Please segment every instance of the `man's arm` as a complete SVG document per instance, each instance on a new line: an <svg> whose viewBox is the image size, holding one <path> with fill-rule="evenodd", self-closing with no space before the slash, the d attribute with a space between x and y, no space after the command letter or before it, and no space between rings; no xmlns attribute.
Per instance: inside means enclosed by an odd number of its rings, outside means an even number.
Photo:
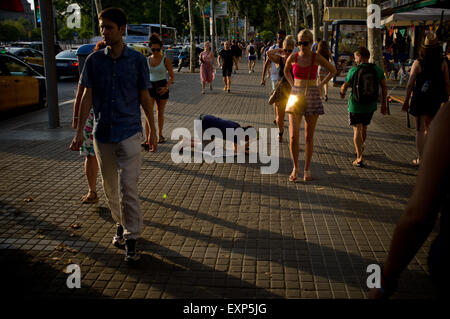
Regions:
<svg viewBox="0 0 450 319"><path fill-rule="evenodd" d="M71 146L70 144L70 149L74 151L79 151L82 144L84 140L84 136L83 132L86 121L89 115L90 110L92 106L92 88L86 88L82 96L81 101L81 106L79 112L79 116L76 135L72 141Z"/></svg>
<svg viewBox="0 0 450 319"><path fill-rule="evenodd" d="M157 138L153 109L153 105L151 102L150 96L147 88L139 91L140 99L140 103L146 117L151 130L149 144L151 152L155 152L157 148Z"/></svg>
<svg viewBox="0 0 450 319"><path fill-rule="evenodd" d="M340 95L343 100L345 97L346 92L348 88L349 86L350 88L350 83L348 82L343 82L345 83L341 86L340 91Z"/></svg>
<svg viewBox="0 0 450 319"><path fill-rule="evenodd" d="M75 101L74 104L73 111L72 128L76 130L78 125L79 119L80 108L82 96L85 88L85 86L80 83L78 85Z"/></svg>
<svg viewBox="0 0 450 319"><path fill-rule="evenodd" d="M408 83L406 87L406 94L405 101L402 108L402 111L407 111L409 108L409 102L411 95L413 87L414 87L417 76L420 72L420 64L418 60L416 60L413 64L410 73L410 77Z"/></svg>
<svg viewBox="0 0 450 319"><path fill-rule="evenodd" d="M396 282L402 272L410 262L431 232L436 221L442 198L450 177L450 167L448 164L450 160L450 145L447 139L450 134L450 104L448 101L438 112L433 121L424 151L424 157L421 163L415 187L406 209L402 215L395 229L388 255L384 268L381 284L383 289L388 292L396 287ZM374 289L369 293L369 298L380 298L385 297L380 291Z"/></svg>
<svg viewBox="0 0 450 319"><path fill-rule="evenodd" d="M265 84L265 77L267 70L269 67L270 64L271 66L271 61L268 59L266 59L266 63L265 61L262 74L261 85Z"/></svg>

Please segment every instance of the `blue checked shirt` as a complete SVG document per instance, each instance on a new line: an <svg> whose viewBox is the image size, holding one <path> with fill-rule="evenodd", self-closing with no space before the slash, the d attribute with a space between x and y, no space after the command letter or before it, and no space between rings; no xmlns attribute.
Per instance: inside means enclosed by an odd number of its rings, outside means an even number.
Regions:
<svg viewBox="0 0 450 319"><path fill-rule="evenodd" d="M95 116L94 125L94 136L100 143L115 143L120 142L142 131L140 104L140 91L151 87L149 76L149 70L147 62L144 56L140 53L125 46L121 56L114 60L108 53L108 48L92 53L86 60L81 77L80 83L88 88L92 88L93 100L93 107Z"/></svg>

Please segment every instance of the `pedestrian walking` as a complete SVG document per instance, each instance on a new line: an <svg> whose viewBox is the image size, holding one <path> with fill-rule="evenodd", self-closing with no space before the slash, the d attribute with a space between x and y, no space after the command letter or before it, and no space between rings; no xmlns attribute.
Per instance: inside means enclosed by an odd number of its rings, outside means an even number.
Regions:
<svg viewBox="0 0 450 319"><path fill-rule="evenodd" d="M234 58L235 57L234 62L235 66L234 73L235 75L238 69L239 71L238 61L239 63L239 58L242 54L242 51L236 40L233 40L232 42L231 49L233 53Z"/></svg>
<svg viewBox="0 0 450 319"><path fill-rule="evenodd" d="M212 84L214 79L214 68L215 60L214 53L212 52L210 43L208 41L204 43L204 51L200 55L199 59L200 65L200 77L202 85L202 93L205 94L205 89L206 83L209 83L211 92L213 88Z"/></svg>
<svg viewBox="0 0 450 319"><path fill-rule="evenodd" d="M419 53L419 57L413 64L410 73L410 77L406 89L406 95L404 104L402 110L407 111L416 118L416 138L417 158L412 161L413 165L418 166L423 156L423 152L429 130L431 123L441 104L447 100L450 94L449 73L448 65L442 57L442 49L435 33L428 33L422 46ZM411 93L413 93L412 99L410 103Z"/></svg>
<svg viewBox="0 0 450 319"><path fill-rule="evenodd" d="M164 118L165 107L169 98L169 88L174 80L174 74L171 61L162 54L163 44L158 34L154 33L149 37L149 43L152 54L148 58L148 62L150 73L150 80L152 87L149 91L151 99L152 107L156 101L157 111L158 135L158 143L165 143L165 137L163 136ZM150 125L146 122L145 127L146 137L144 143L140 144L146 149L149 149L150 129ZM169 75L169 81L167 81L167 72Z"/></svg>
<svg viewBox="0 0 450 319"><path fill-rule="evenodd" d="M80 155L85 157L84 168L86 178L88 185L88 193L82 196L81 200L83 204L97 203L99 199L97 193L97 188L96 188L98 172L98 164L94 149L93 142L94 114L93 109L91 109L86 123L83 130L84 136L84 141L80 148ZM81 100L85 87L83 84L79 83L78 86L73 111L72 129L77 129L79 117ZM95 52L106 47L106 44L102 41L98 41L93 51ZM80 70L83 70L84 64L80 66Z"/></svg>
<svg viewBox="0 0 450 319"><path fill-rule="evenodd" d="M291 87L288 81L284 76L284 67L288 58L292 53L296 43L293 36L287 36L283 42L282 48L272 49L267 52L269 60L275 65L278 65L278 72L277 76L278 80L276 86L279 86L278 90L280 90L279 94L274 104L276 109L276 122L279 131L278 136L279 142L281 142L284 131L285 110L287 101L291 91Z"/></svg>
<svg viewBox="0 0 450 319"><path fill-rule="evenodd" d="M86 60L80 81L86 88L82 97L77 132L70 146L71 150L79 150L84 140L83 129L92 106L94 110L94 147L97 157L102 177L104 190L112 216L117 225L116 234L113 239L113 244L118 247L126 249L125 261L138 261L140 256L136 248L136 240L141 236L143 225L143 218L140 206L137 185L141 166L140 143L142 135L141 113L140 108L141 104L151 129L150 145L153 151L157 149L156 132L151 102L148 90L151 86L147 61L141 53L128 48L123 41L126 25L126 16L122 9L110 7L101 11L98 15L100 30L107 47L91 54Z"/></svg>
<svg viewBox="0 0 450 319"><path fill-rule="evenodd" d="M317 48L318 53L328 61L334 65L334 63L331 56L331 52L326 41L320 41ZM319 65L318 74L319 72L318 83L320 83L327 77L329 73L327 69ZM323 87L319 86L320 92L320 97L326 101L328 101L328 83L325 83Z"/></svg>
<svg viewBox="0 0 450 319"><path fill-rule="evenodd" d="M233 55L233 54L231 50L231 45L229 41L225 41L224 45L224 49L221 50L219 54L218 61L219 66L222 68L222 73L225 86L224 87L224 91L228 91L229 94L231 91L231 77L233 65L234 64L236 63L236 59Z"/></svg>
<svg viewBox="0 0 450 319"><path fill-rule="evenodd" d="M385 77L383 70L376 64L369 63L370 53L368 49L364 47L359 47L354 53L355 66L349 70L345 81L340 90L341 98L345 98L345 94L348 87L353 87L348 100L349 123L353 128L354 133L353 138L356 154L356 160L352 163L354 166L363 167L364 163L363 158L364 146L367 136L367 130L374 113L377 109L378 91L380 85L382 89L382 100L380 112L384 115L387 113L387 89Z"/></svg>
<svg viewBox="0 0 450 319"><path fill-rule="evenodd" d="M291 54L287 60L284 70L284 74L286 78L292 86L291 96L289 98L286 110L289 114L290 151L293 162L293 171L289 177L289 181L293 182L297 180L299 172L298 164L299 150L299 137L300 123L303 115L305 119L305 152L304 181L308 181L313 180L310 171L310 167L313 151L314 134L315 128L319 115L324 114L324 109L320 99L318 86L322 86L330 80L336 73L336 68L319 54L314 54L311 49L313 41L313 35L310 30L306 29L299 32L297 45L299 49L299 52ZM317 73L319 65L323 66L330 72L323 82L317 85ZM292 70L294 79L292 78L291 71Z"/></svg>
<svg viewBox="0 0 450 319"><path fill-rule="evenodd" d="M450 133L450 103L448 102L441 107L432 123L427 143L424 150L423 160L420 166L416 183L411 197L405 210L395 228L388 255L383 268L379 288L373 288L369 293L369 299L386 299L394 294L398 285L398 279L429 236L435 224L439 224L439 232L432 242L428 255L428 268L439 298L448 296L448 288L450 284L450 278L448 274L448 268L450 264L450 239L449 235L450 229L450 171L449 167L450 157L450 144L448 140ZM441 220L436 223L439 215Z"/></svg>
<svg viewBox="0 0 450 319"><path fill-rule="evenodd" d="M264 64L262 75L261 86L265 86L265 77L266 73L270 66L270 70L271 84L272 90L274 90L276 84L279 79L280 69L279 65L276 64L271 62L271 60L267 58ZM277 41L275 44L268 48L268 50L273 49L277 49L282 48L283 44L283 42L286 36L286 32L283 30L279 30L277 34ZM277 120L276 122L277 114L277 108L275 104L273 104L274 112L275 117L274 124L277 125ZM284 69L281 69L283 73L284 73Z"/></svg>
<svg viewBox="0 0 450 319"><path fill-rule="evenodd" d="M253 39L252 39L247 47L246 52L246 56L248 56L248 62L249 74L253 72L254 72L254 68L256 63L256 52L257 50Z"/></svg>

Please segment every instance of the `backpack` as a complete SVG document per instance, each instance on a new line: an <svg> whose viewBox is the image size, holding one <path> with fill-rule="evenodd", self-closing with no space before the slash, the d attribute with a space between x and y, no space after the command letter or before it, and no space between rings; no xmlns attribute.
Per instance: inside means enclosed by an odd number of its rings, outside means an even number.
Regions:
<svg viewBox="0 0 450 319"><path fill-rule="evenodd" d="M356 102L364 104L373 102L377 101L378 97L379 83L378 74L374 64L370 63L372 64L359 65L357 70L353 79L352 88L353 97Z"/></svg>
<svg viewBox="0 0 450 319"><path fill-rule="evenodd" d="M250 55L254 55L255 54L255 50L254 46L250 46L250 47L249 51Z"/></svg>

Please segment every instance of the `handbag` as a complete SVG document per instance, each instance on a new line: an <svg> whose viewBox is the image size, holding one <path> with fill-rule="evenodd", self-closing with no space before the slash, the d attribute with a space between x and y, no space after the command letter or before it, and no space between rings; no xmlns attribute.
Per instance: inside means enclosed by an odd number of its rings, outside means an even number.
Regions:
<svg viewBox="0 0 450 319"><path fill-rule="evenodd" d="M272 92L269 98L268 103L268 104L273 105L271 104L277 103L287 98L288 95L291 88L287 80L283 77L282 79L277 82L275 88Z"/></svg>
<svg viewBox="0 0 450 319"><path fill-rule="evenodd" d="M290 95L287 103L285 112L288 113L298 115L303 115L305 112L307 104L306 101L306 96L309 85L310 75L315 56L313 56L312 63L308 71L307 82L306 87L303 93L296 94L292 93ZM299 55L296 55L296 64L297 62L297 56Z"/></svg>
<svg viewBox="0 0 450 319"><path fill-rule="evenodd" d="M281 59L279 69L281 70L279 76L280 74L280 80L278 80L275 86L275 88L271 93L268 102L268 104L272 105L272 104L281 102L286 101L290 93L291 87L284 75L284 65L285 65Z"/></svg>

